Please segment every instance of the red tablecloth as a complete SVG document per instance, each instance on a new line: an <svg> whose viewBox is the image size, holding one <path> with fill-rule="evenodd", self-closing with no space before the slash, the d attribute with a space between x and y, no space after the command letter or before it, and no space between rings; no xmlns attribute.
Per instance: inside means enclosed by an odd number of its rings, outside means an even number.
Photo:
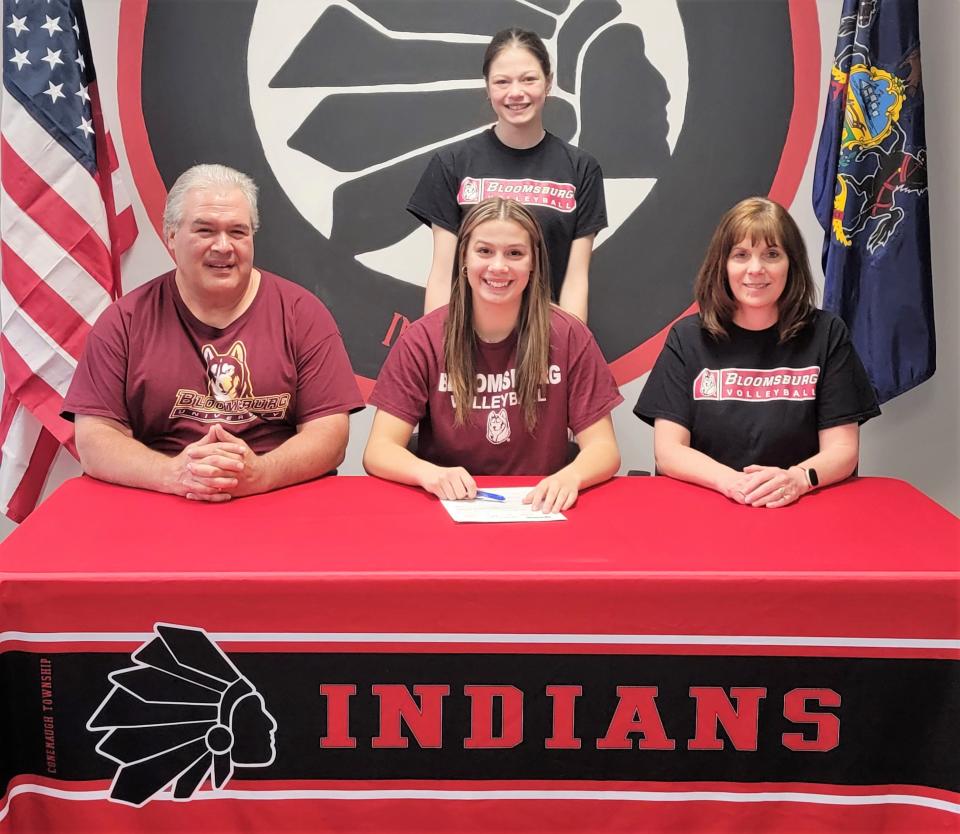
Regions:
<svg viewBox="0 0 960 834"><path fill-rule="evenodd" d="M80 479L68 482L0 547L0 679L5 707L0 729L1 831L423 831L830 830L953 831L960 820L960 584L960 521L905 483L866 478L817 492L777 512L740 507L714 493L662 478L621 478L585 493L560 524L457 525L429 494L368 478L340 477L214 507ZM205 719L181 712L211 664L226 664L205 705L234 736L173 744ZM179 789L191 803L173 803L166 787L194 761L197 778ZM225 777L216 791L202 770L219 758ZM247 711L234 719L223 711L239 697ZM486 479L487 486L531 483L523 479Z"/></svg>

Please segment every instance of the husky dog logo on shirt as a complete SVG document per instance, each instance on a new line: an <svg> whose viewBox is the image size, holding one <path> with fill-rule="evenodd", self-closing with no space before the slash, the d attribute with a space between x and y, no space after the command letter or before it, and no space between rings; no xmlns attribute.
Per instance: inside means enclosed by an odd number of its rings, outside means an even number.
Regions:
<svg viewBox="0 0 960 834"><path fill-rule="evenodd" d="M206 364L209 394L222 403L240 398L253 396L249 370L246 361L246 351L243 342L236 340L225 354L218 353L211 344L203 345L202 354Z"/></svg>
<svg viewBox="0 0 960 834"><path fill-rule="evenodd" d="M202 345L201 354L205 363L207 384L205 392L189 388L178 388L169 419L185 418L205 423L218 422L230 425L237 425L257 420L284 420L292 397L291 392L255 395L244 342L236 340L224 354L210 344ZM268 380L267 385L273 384Z"/></svg>
<svg viewBox="0 0 960 834"><path fill-rule="evenodd" d="M460 194L461 198L461 202L466 204L479 202L481 198L479 181L470 177L465 177L462 182Z"/></svg>
<svg viewBox="0 0 960 834"><path fill-rule="evenodd" d="M495 411L490 411L487 416L486 436L489 442L496 444L500 444L510 440L511 431L506 409L502 408Z"/></svg>
<svg viewBox="0 0 960 834"><path fill-rule="evenodd" d="M719 371L704 368L698 376L694 384L694 399L719 399Z"/></svg>

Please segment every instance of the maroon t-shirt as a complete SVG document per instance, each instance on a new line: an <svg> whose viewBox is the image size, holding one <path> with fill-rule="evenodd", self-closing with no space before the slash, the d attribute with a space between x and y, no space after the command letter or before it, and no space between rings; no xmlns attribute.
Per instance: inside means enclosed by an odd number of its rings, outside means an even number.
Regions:
<svg viewBox="0 0 960 834"><path fill-rule="evenodd" d="M400 338L383 365L369 403L419 428L418 455L440 466L463 466L473 474L547 475L566 465L568 428L576 434L603 418L623 399L591 333L578 318L552 307L548 381L541 387L538 420L532 435L526 428L516 388L516 332L501 343L479 343L475 360L478 383L469 422L459 427L454 424L454 412L443 364L443 329L448 307L441 307L413 323Z"/></svg>
<svg viewBox="0 0 960 834"><path fill-rule="evenodd" d="M204 435L215 422L241 438L258 454L270 451L295 433L298 425L326 415L352 412L364 406L336 324L326 307L305 288L263 271L257 294L247 311L222 330L202 323L185 307L171 272L157 278L121 298L100 316L89 336L63 406L65 418L78 414L112 418L132 430L134 438L158 451L174 455Z"/></svg>

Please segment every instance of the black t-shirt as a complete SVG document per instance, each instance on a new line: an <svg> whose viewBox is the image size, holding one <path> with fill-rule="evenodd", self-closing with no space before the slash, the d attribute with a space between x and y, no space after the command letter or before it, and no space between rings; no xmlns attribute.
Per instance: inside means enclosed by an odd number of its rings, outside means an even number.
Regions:
<svg viewBox="0 0 960 834"><path fill-rule="evenodd" d="M701 325L699 314L687 317L674 324L633 412L651 426L658 417L680 424L691 432L691 447L739 471L751 463L787 468L819 452L819 430L852 423L862 423L880 413L873 390L842 321L828 312L817 311L809 324L787 343L780 344L777 326L760 331L748 331L730 323L727 340L715 340Z"/></svg>
<svg viewBox="0 0 960 834"><path fill-rule="evenodd" d="M601 168L592 156L548 133L533 148L515 149L503 144L491 129L440 149L431 160L408 203L407 209L425 224L437 226L456 234L462 218L472 205L495 196L516 200L532 210L542 228L549 257L552 295L556 302L565 275L572 241L596 233L607 225Z"/></svg>

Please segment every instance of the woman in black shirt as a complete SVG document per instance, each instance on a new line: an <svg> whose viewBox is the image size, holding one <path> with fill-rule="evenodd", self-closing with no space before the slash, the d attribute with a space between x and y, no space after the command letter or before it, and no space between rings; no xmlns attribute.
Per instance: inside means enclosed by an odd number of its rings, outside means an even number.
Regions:
<svg viewBox="0 0 960 834"><path fill-rule="evenodd" d="M694 286L700 312L675 324L633 411L654 427L655 458L659 473L713 488L742 505L784 507L815 487L843 480L856 469L859 451L859 424L880 413L875 396L841 319L815 307L815 289L803 240L795 223L783 207L762 197L744 199L725 214L714 234Z"/></svg>

